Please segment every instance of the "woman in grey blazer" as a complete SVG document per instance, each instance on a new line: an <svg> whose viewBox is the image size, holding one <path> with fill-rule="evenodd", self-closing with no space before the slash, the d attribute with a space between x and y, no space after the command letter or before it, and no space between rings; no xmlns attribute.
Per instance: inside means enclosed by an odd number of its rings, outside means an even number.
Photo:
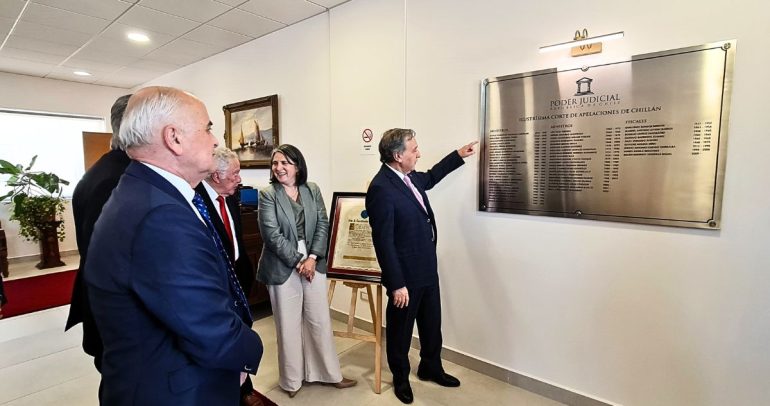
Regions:
<svg viewBox="0 0 770 406"><path fill-rule="evenodd" d="M264 243L257 274L257 280L267 285L273 310L277 333L279 366L279 386L293 398L301 388L303 381L328 383L340 389L354 386L357 381L342 377L332 334L330 318L326 295L326 262L327 240L329 225L323 198L317 185L307 181L307 167L303 156L297 148L291 145L283 144L272 151L271 158L271 185L260 191L259 208L259 226Z"/></svg>

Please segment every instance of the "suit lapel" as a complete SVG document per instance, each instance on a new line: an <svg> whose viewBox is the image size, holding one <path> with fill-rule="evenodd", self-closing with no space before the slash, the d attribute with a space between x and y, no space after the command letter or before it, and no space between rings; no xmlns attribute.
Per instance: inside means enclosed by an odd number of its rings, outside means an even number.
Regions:
<svg viewBox="0 0 770 406"><path fill-rule="evenodd" d="M275 192L276 197L276 201L279 207L284 213L284 214L288 220L290 227L289 227L293 236L295 241L299 239L298 238L296 228L296 219L288 197L283 187L280 183L274 183L273 185Z"/></svg>
<svg viewBox="0 0 770 406"><path fill-rule="evenodd" d="M232 261L234 254L234 250L231 240L227 234L221 215L219 215L218 203L215 205L211 199L210 196L202 183L203 181L198 185L196 186L195 190L202 198L209 212L212 223L226 249Z"/></svg>
<svg viewBox="0 0 770 406"><path fill-rule="evenodd" d="M382 169L395 188L405 195L407 199L411 201L419 211L420 210L422 213L427 215L426 210L422 207L412 191L406 184L403 179L398 176L394 171L385 165L384 164ZM428 201L423 194L423 199L426 203Z"/></svg>

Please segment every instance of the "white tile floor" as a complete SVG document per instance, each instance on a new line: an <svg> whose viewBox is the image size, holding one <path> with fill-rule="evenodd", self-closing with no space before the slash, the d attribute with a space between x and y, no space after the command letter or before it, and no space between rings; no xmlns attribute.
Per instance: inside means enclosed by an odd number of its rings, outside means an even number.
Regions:
<svg viewBox="0 0 770 406"><path fill-rule="evenodd" d="M29 314L0 320L0 405L16 406L29 405L96 405L99 376L92 364L91 358L83 353L80 347L82 331L79 326L65 333L63 329L68 311L68 305ZM257 389L279 405L311 404L316 405L401 405L392 393L391 376L385 364L383 368L382 395L374 394L373 344L347 339L335 338L344 375L358 380L360 384L350 389L340 390L318 384L306 384L296 397L291 399L277 386L278 374L274 324L271 316L255 322L254 328L261 336L265 344L265 355L254 382ZM455 405L459 404L486 405L558 405L558 403L501 382L460 366L446 362L444 367L463 382L461 387L448 389L412 378L412 384L415 395L415 405ZM414 351L410 355L414 366L418 361L418 354ZM343 329L345 324L335 321L335 329Z"/></svg>

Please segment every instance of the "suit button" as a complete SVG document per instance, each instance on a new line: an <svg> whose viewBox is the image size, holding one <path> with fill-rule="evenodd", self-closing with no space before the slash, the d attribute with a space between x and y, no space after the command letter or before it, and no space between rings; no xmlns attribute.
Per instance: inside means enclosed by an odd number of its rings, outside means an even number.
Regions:
<svg viewBox="0 0 770 406"><path fill-rule="evenodd" d="M427 219L427 223L430 223L432 221L429 219Z"/></svg>

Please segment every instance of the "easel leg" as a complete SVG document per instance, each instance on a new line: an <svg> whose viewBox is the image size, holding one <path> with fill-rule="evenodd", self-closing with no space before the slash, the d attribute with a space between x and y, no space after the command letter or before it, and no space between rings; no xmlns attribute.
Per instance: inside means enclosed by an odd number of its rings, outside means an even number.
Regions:
<svg viewBox="0 0 770 406"><path fill-rule="evenodd" d="M358 294L358 287L352 287L353 291L351 296L349 313L348 318L347 333L353 333L353 328L356 311L357 298Z"/></svg>
<svg viewBox="0 0 770 406"><path fill-rule="evenodd" d="M329 305L331 305L337 281L335 280L331 280L330 283L328 290L328 301Z"/></svg>
<svg viewBox="0 0 770 406"><path fill-rule="evenodd" d="M374 322L375 338L375 393L380 394L381 392L381 375L382 353L382 285L377 285L376 317L373 317ZM370 304L372 297L370 292Z"/></svg>

